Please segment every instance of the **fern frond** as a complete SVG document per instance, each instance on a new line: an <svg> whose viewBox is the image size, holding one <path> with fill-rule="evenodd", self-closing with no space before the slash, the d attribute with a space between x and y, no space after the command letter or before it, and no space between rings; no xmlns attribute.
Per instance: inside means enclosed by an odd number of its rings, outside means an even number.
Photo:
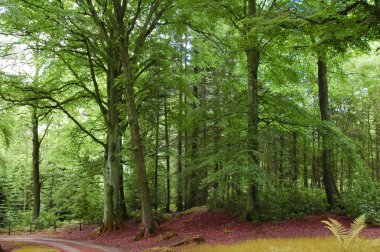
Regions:
<svg viewBox="0 0 380 252"><path fill-rule="evenodd" d="M360 232L366 227L365 220L365 215L361 215L353 221L350 226L350 229L348 230L339 222L337 220L331 219L329 217L328 221L320 221L325 224L327 225L325 227L329 229L339 241L343 247L344 251L348 251L349 248L357 244L358 237Z"/></svg>
<svg viewBox="0 0 380 252"><path fill-rule="evenodd" d="M352 228L349 230L349 234L348 241L346 241L350 244L353 241L357 239L358 239L359 234L366 226L366 221L365 214L364 214L360 216L353 221L350 226Z"/></svg>
<svg viewBox="0 0 380 252"><path fill-rule="evenodd" d="M322 221L322 223L326 224L326 229L327 227L342 244L344 244L345 238L348 234L347 230L345 228L342 224L337 221L333 219L329 218L328 221Z"/></svg>

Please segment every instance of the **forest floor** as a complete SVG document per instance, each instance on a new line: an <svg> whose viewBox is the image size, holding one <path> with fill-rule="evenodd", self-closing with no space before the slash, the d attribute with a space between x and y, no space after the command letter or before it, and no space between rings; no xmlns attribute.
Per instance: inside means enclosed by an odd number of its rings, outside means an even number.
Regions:
<svg viewBox="0 0 380 252"><path fill-rule="evenodd" d="M261 224L257 224L242 222L235 218L229 214L222 211L209 211L204 208L199 208L194 211L189 211L184 213L161 225L154 236L147 239L143 239L138 241L133 241L139 229L139 224L135 221L129 221L125 222L122 230L100 236L94 236L97 225L84 225L79 232L79 225L72 225L54 232L50 231L46 231L34 233L32 235L19 233L6 237L13 238L44 239L48 238L53 239L52 242L56 242L61 239L80 242L85 241L90 245L96 244L106 246L112 251L113 246L115 251L177 251L190 247L192 251L196 251L195 243L202 243L214 245L219 244L233 244L249 240L258 239L312 237L322 237L331 236L330 232L321 221L327 218L334 218L346 226L352 222L352 218L344 216L338 216L330 214L314 216L309 216L302 219L273 222L266 222ZM369 226L361 232L363 237L374 239L380 238L380 227L373 227ZM42 245L58 247L45 241ZM78 250L81 251L103 251L97 249L93 246L94 250ZM60 251L67 251L63 247ZM5 237L0 235L0 240Z"/></svg>

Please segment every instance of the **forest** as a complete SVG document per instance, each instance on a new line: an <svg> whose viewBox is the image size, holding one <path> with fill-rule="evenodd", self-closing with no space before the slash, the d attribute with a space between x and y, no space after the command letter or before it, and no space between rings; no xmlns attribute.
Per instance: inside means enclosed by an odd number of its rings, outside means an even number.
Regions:
<svg viewBox="0 0 380 252"><path fill-rule="evenodd" d="M126 228L124 222L132 219L141 222L140 238L155 236L166 216L204 206L211 211L224 211L244 222L259 223L297 219L312 215L335 214L354 218L364 214L369 225L380 225L380 96L380 0L374 0L208 0L0 0L0 230L27 230L35 225L37 229L54 228L70 221L99 225L97 232L102 235Z"/></svg>

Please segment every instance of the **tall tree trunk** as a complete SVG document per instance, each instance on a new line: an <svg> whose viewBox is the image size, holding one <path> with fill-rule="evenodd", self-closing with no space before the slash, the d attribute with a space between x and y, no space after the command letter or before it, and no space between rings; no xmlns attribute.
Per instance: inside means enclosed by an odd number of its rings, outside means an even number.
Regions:
<svg viewBox="0 0 380 252"><path fill-rule="evenodd" d="M123 134L124 130L123 128L120 134L119 144L120 146L120 167L119 186L120 201L120 205L122 220L124 221L128 219L128 217L126 205L124 189L124 175L123 164L121 160L121 156L123 145Z"/></svg>
<svg viewBox="0 0 380 252"><path fill-rule="evenodd" d="M190 172L189 173L189 187L187 199L187 208L191 208L197 205L197 190L198 180L196 172L194 170L194 162L198 155L199 133L199 129L198 124L197 122L193 129L192 133L191 152L191 157L193 165ZM193 86L193 93L194 97L198 99L198 87L195 83ZM193 110L197 109L198 106L196 102L193 102L192 107ZM200 73L200 69L199 67L195 67L194 72L196 74Z"/></svg>
<svg viewBox="0 0 380 252"><path fill-rule="evenodd" d="M183 145L182 147L183 137L183 93L180 87L178 95L178 113L177 146L177 192L176 205L177 211L184 211L183 200L183 186L182 157ZM187 53L186 49L187 43L187 39L185 46L181 36L181 62L180 66L182 72L183 69L186 76L187 62Z"/></svg>
<svg viewBox="0 0 380 252"><path fill-rule="evenodd" d="M108 109L109 113L109 123L107 128L107 132L106 159L104 170L105 184L105 209L104 226L101 232L106 232L121 228L120 227L122 218L121 213L120 186L120 169L121 163L120 154L120 135L118 115L116 108L117 103L112 97L110 100L110 104Z"/></svg>
<svg viewBox="0 0 380 252"><path fill-rule="evenodd" d="M367 125L368 123L367 129L368 147L368 163L370 168L371 168L372 174L372 178L375 182L376 178L376 169L374 163L373 146L373 142L371 133L371 129L370 110L370 106L368 106L367 117Z"/></svg>
<svg viewBox="0 0 380 252"><path fill-rule="evenodd" d="M208 174L207 168L209 167L205 166L202 166L197 174L198 177L197 182L198 193L197 194L197 200L196 204L199 206L200 205L207 205L208 189L206 186L202 187L200 182L207 177L207 172ZM206 101L206 94L207 90L206 83L207 82L206 78L202 78L201 82L199 86L199 92L200 108L205 118L207 116L203 113L205 113ZM207 127L206 120L203 120L202 129L202 140L200 143L200 149L201 151L207 148L208 139L207 138Z"/></svg>
<svg viewBox="0 0 380 252"><path fill-rule="evenodd" d="M331 151L328 146L327 143L329 135L327 127L324 126L324 129L322 129L322 162L323 180L326 194L327 198L330 208L334 208L338 194L335 179L331 167ZM329 111L328 92L327 69L325 59L319 56L318 61L318 76L319 98L319 105L322 122L326 123L330 120Z"/></svg>
<svg viewBox="0 0 380 252"><path fill-rule="evenodd" d="M159 159L159 112L157 109L156 114L156 123L155 142L155 163L154 182L154 207L157 212L158 206L158 177ZM158 108L159 108L158 104L157 107Z"/></svg>
<svg viewBox="0 0 380 252"><path fill-rule="evenodd" d="M216 85L216 91L215 93L216 103L214 107L214 140L214 155L218 155L220 146L221 133L221 129L219 125L220 108L219 110L220 105L219 84L217 80ZM219 184L218 180L217 179L213 184L213 189L214 194L213 196L215 200L220 195L217 195ZM220 169L220 163L217 158L214 165L214 173L217 173Z"/></svg>
<svg viewBox="0 0 380 252"><path fill-rule="evenodd" d="M141 136L139 124L138 114L136 105L135 96L133 76L131 68L132 66L126 62L128 59L128 55L123 56L123 69L125 77L127 83L125 92L127 107L127 112L129 121L131 137L131 144L138 177L141 196L142 214L142 220L144 228L144 237L149 237L153 233L155 229L151 202L148 182L147 178L145 161Z"/></svg>
<svg viewBox="0 0 380 252"><path fill-rule="evenodd" d="M28 186L29 174L28 170L29 162L29 145L27 145L25 161L25 165L23 177L24 179L24 197L23 208L23 212L25 212L28 204Z"/></svg>
<svg viewBox="0 0 380 252"><path fill-rule="evenodd" d="M303 142L303 173L303 181L304 187L308 188L308 175L307 158L307 142L306 137L304 137Z"/></svg>
<svg viewBox="0 0 380 252"><path fill-rule="evenodd" d="M164 111L165 131L165 149L166 169L166 178L167 182L166 187L166 212L170 213L170 203L171 199L170 190L170 151L169 134L168 115L168 110L169 110L167 102L167 98L165 95L164 102Z"/></svg>
<svg viewBox="0 0 380 252"><path fill-rule="evenodd" d="M40 213L40 204L41 206L40 197L41 190L40 173L40 148L39 131L38 133L39 125L39 120L37 112L37 109L34 108L32 114L32 132L33 140L32 138L33 147L33 151L32 155L33 159L33 195L34 199L33 208L33 217L32 215L33 220L35 220L39 217Z"/></svg>
<svg viewBox="0 0 380 252"><path fill-rule="evenodd" d="M185 196L184 200L185 204L185 209L189 209L189 183L191 175L191 173L189 170L189 162L187 161L185 161L185 170L184 175L186 175L181 177L184 179L184 191L183 195ZM186 126L184 134L184 146L185 156L188 156L189 152L189 130ZM186 109L184 112L184 117L187 118L188 114ZM188 104L186 96L184 98L184 104L186 105Z"/></svg>
<svg viewBox="0 0 380 252"><path fill-rule="evenodd" d="M315 131L313 127L312 136L312 169L312 186L314 186L314 188L317 184L317 159L316 155L315 138Z"/></svg>
<svg viewBox="0 0 380 252"><path fill-rule="evenodd" d="M177 147L177 156L178 154L177 161L177 201L176 203L177 211L183 211L183 189L182 191L183 186L182 161L182 140L183 134L182 130L183 124L182 125L183 105L183 94L181 89L179 92L178 102L179 112L178 120L179 120L178 126Z"/></svg>
<svg viewBox="0 0 380 252"><path fill-rule="evenodd" d="M121 104L121 92L117 86L116 79L120 76L120 72L112 62L108 62L108 66L109 68L107 74L107 95L108 99L107 103L108 107L107 114L107 140L105 148L105 162L103 172L105 189L104 196L104 216L103 225L100 231L103 233L119 229L122 224L122 205L121 190L122 182L120 176L122 175L121 152L122 130L120 124L119 108ZM112 51L114 50L109 50L109 55L114 56L117 54Z"/></svg>
<svg viewBox="0 0 380 252"><path fill-rule="evenodd" d="M246 217L248 220L253 219L254 208L259 209L259 191L254 178L253 179L254 170L259 168L260 163L259 156L259 138L258 140L259 132L259 111L258 78L259 59L260 55L257 46L257 38L254 37L253 46L246 50L248 74L248 147L249 155L251 159L251 164L252 170L249 176L248 195L246 210ZM256 16L256 0L248 0L248 18L252 18Z"/></svg>
<svg viewBox="0 0 380 252"><path fill-rule="evenodd" d="M380 117L379 115L375 115L375 131L376 137L375 135L376 149L375 147L376 155L376 179L379 183L380 179Z"/></svg>
<svg viewBox="0 0 380 252"><path fill-rule="evenodd" d="M297 143L297 134L296 132L292 132L292 139L293 137L292 146L292 159L293 173L292 180L293 186L295 186L297 182L298 178L299 169L298 164L298 160Z"/></svg>
<svg viewBox="0 0 380 252"><path fill-rule="evenodd" d="M280 145L279 162L279 186L282 187L283 187L284 181L284 156L285 142L285 138L283 133L281 131L280 136Z"/></svg>
<svg viewBox="0 0 380 252"><path fill-rule="evenodd" d="M344 164L343 155L340 159L340 175L339 188L340 192L343 192L344 188L344 166L345 168Z"/></svg>
<svg viewBox="0 0 380 252"><path fill-rule="evenodd" d="M124 189L124 175L123 166L121 163L120 168L119 185L120 202L121 216L123 221L124 221L128 219L128 215L126 205Z"/></svg>

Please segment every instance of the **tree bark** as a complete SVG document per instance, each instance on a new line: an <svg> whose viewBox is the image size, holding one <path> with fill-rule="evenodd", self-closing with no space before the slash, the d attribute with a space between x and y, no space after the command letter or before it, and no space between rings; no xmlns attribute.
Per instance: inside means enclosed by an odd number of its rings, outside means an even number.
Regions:
<svg viewBox="0 0 380 252"><path fill-rule="evenodd" d="M295 186L297 182L299 173L298 160L297 143L297 134L298 133L294 132L292 134L293 141L292 142L292 159L293 173L292 180L293 186Z"/></svg>
<svg viewBox="0 0 380 252"><path fill-rule="evenodd" d="M121 188L123 188L121 155L122 131L120 124L120 114L119 110L122 103L121 91L117 85L116 80L121 74L118 66L112 61L108 62L107 83L107 108L108 106L107 115L107 119L105 122L107 126L107 136L105 150L105 162L103 172L105 189L104 198L104 222L100 232L103 233L119 229L121 228L123 218L122 213L122 203ZM117 56L114 50L109 49L108 54L114 58Z"/></svg>
<svg viewBox="0 0 380 252"><path fill-rule="evenodd" d="M259 207L259 191L253 177L254 171L252 170L259 169L259 164L260 166L258 151L259 153L259 144L258 140L259 130L259 106L258 83L259 53L256 42L254 42L254 45L246 51L247 60L248 76L248 145L248 149L251 160L252 171L249 176L248 195L246 210L246 219L250 220L253 219L253 213L255 208L258 209ZM251 18L256 16L256 0L248 0L248 17Z"/></svg>
<svg viewBox="0 0 380 252"><path fill-rule="evenodd" d="M124 175L123 166L121 163L120 168L119 186L120 202L121 216L123 221L127 220L128 218L127 208L126 205L124 189Z"/></svg>
<svg viewBox="0 0 380 252"><path fill-rule="evenodd" d="M303 145L303 181L304 187L308 188L308 174L307 159L308 155L307 154L307 141L305 136L304 138Z"/></svg>
<svg viewBox="0 0 380 252"><path fill-rule="evenodd" d="M171 199L170 188L170 149L169 134L168 115L168 110L169 110L167 102L167 97L165 97L164 100L164 111L165 131L165 149L166 169L166 178L167 182L166 189L166 197L167 195L166 204L166 212L169 213L170 211L170 203Z"/></svg>
<svg viewBox="0 0 380 252"><path fill-rule="evenodd" d="M217 80L215 89L215 95L216 103L214 107L214 121L213 125L214 129L214 155L218 155L220 146L221 133L221 129L219 124L220 108L220 92L219 83ZM218 191L219 183L217 179L213 184L213 188L214 196L213 194L214 199L218 199L216 198L221 194L217 195ZM220 168L220 163L217 158L215 162L214 167L214 173L215 173L219 172Z"/></svg>
<svg viewBox="0 0 380 252"><path fill-rule="evenodd" d="M316 165L317 161L316 153L315 140L315 131L313 127L312 136L312 156L313 154L312 161L312 186L316 186L317 184L317 169Z"/></svg>
<svg viewBox="0 0 380 252"><path fill-rule="evenodd" d="M125 130L126 129L121 129L119 142L120 148L120 164L119 187L120 201L120 205L122 220L124 221L128 219L128 215L127 210L125 198L124 187L124 174L122 158L123 139L123 133Z"/></svg>
<svg viewBox="0 0 380 252"><path fill-rule="evenodd" d="M197 205L197 188L198 182L197 175L194 170L194 165L192 168L191 166L191 170L189 173L189 184L188 182L189 187L187 201L187 208L191 208ZM199 134L199 130L198 123L194 123L196 124L193 129L192 133L191 152L191 157L193 164L196 157L197 159L198 154ZM198 99L198 87L195 83L193 86L193 93L194 97ZM200 73L200 69L199 67L195 67L194 72L196 74ZM193 110L197 109L198 105L195 101L192 105Z"/></svg>
<svg viewBox="0 0 380 252"><path fill-rule="evenodd" d="M182 162L182 142L183 134L182 130L183 124L182 126L183 104L183 94L181 89L179 92L178 100L179 112L179 116L178 120L179 120L178 126L177 147L177 201L176 205L177 207L177 211L183 211L183 188L182 183L183 185Z"/></svg>
<svg viewBox="0 0 380 252"><path fill-rule="evenodd" d="M32 135L33 151L32 155L33 159L33 195L34 199L33 206L33 214L32 219L35 220L39 217L40 213L41 200L40 196L41 192L40 171L40 148L39 131L38 133L39 127L39 120L37 112L37 109L33 108L32 117Z"/></svg>
<svg viewBox="0 0 380 252"><path fill-rule="evenodd" d="M182 160L183 144L183 93L180 87L178 95L178 111L177 144L177 190L176 207L179 212L184 210L183 199L183 170L182 172L183 164ZM181 70L183 70L186 76L187 64L187 39L184 47L184 42L181 35Z"/></svg>
<svg viewBox="0 0 380 252"><path fill-rule="evenodd" d="M328 146L327 142L329 136L327 127L324 127L321 134L322 138L322 164L323 180L326 194L329 205L331 209L334 208L338 194L335 179L331 167L331 151ZM330 118L329 111L328 92L327 69L324 57L318 56L318 76L319 98L319 105L322 122L325 123L329 122Z"/></svg>
<svg viewBox="0 0 380 252"><path fill-rule="evenodd" d="M155 164L154 183L154 207L157 212L158 206L158 177L159 159L159 112L157 109L156 114L156 123L155 142Z"/></svg>
<svg viewBox="0 0 380 252"><path fill-rule="evenodd" d="M145 162L141 137L135 100L135 97L131 75L127 75L128 82L126 90L127 106L128 116L130 125L132 148L136 167L137 171L140 189L141 196L142 212L142 219L145 231L144 237L149 237L154 231L154 223L151 202L149 189L146 172ZM126 68L129 66L123 66Z"/></svg>
<svg viewBox="0 0 380 252"><path fill-rule="evenodd" d="M379 183L380 179L380 116L376 115L375 118L375 134L376 149L375 147L376 155L376 163L375 167L376 171L376 179Z"/></svg>
<svg viewBox="0 0 380 252"><path fill-rule="evenodd" d="M369 160L368 161L369 167L371 168L372 174L372 178L375 182L376 178L376 169L374 164L373 145L373 141L371 133L371 129L370 110L370 106L368 106L367 117L367 125L368 125L367 129L368 147L368 155L367 155Z"/></svg>
<svg viewBox="0 0 380 252"><path fill-rule="evenodd" d="M207 203L208 194L208 190L207 186L201 187L201 181L207 177L208 171L207 166L202 166L197 174L197 190L198 188L197 196L197 200L196 204L199 206L200 205L206 205ZM207 82L206 78L202 78L199 86L199 90L198 94L199 94L200 107L201 113L205 113L206 105ZM207 124L205 119L202 124L201 130L202 134L201 140L199 145L200 153L200 155L202 151L207 148L208 139L207 138Z"/></svg>
<svg viewBox="0 0 380 252"><path fill-rule="evenodd" d="M182 177L184 181L184 191L183 195L184 196L185 209L189 209L189 185L190 183L189 182L191 173L189 170L189 162L187 161L185 161L184 165L185 169L184 176ZM190 136L189 130L186 126L185 128L184 135L184 147L185 155L186 157L189 153L189 134ZM185 105L189 103L188 102L186 96L184 98L184 103ZM184 112L185 119L186 118L188 114L186 109Z"/></svg>
<svg viewBox="0 0 380 252"><path fill-rule="evenodd" d="M284 156L285 142L285 138L283 133L281 131L280 136L280 145L279 162L279 183L280 187L282 187L284 183Z"/></svg>

